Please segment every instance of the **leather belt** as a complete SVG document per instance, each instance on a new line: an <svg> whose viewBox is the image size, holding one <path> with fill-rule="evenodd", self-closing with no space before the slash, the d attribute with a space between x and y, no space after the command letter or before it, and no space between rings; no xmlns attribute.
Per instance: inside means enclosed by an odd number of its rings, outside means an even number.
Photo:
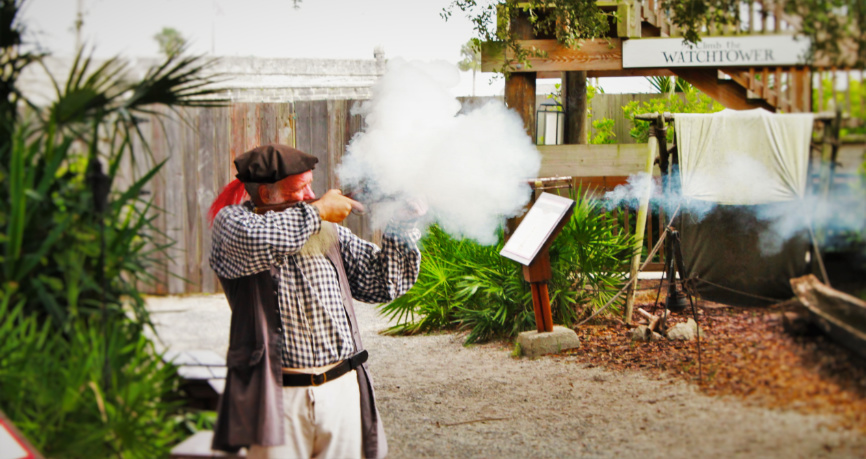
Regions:
<svg viewBox="0 0 866 459"><path fill-rule="evenodd" d="M282 384L284 387L289 386L293 387L314 386L318 386L330 381L334 380L355 369L365 362L368 357L368 352L364 350L347 359L344 360L326 372L317 374L282 373Z"/></svg>

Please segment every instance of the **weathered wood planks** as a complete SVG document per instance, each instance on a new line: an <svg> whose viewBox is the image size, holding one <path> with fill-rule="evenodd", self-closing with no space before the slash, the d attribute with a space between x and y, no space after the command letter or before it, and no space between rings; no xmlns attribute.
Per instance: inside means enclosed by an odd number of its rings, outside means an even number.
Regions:
<svg viewBox="0 0 866 459"><path fill-rule="evenodd" d="M522 48L532 51L540 51L547 54L543 57L528 57L528 67L520 64L512 64L510 68L511 72L540 72L586 70L622 70L622 40L614 38L586 40L582 41L580 48L569 48L560 44L555 39L529 40L517 40ZM511 60L515 58L510 50L503 50L494 46L485 46L482 50L482 71L487 72L499 71L506 59Z"/></svg>
<svg viewBox="0 0 866 459"><path fill-rule="evenodd" d="M576 177L607 177L628 176L642 171L645 165L648 148L647 144L612 144L608 145L557 145L537 146L542 156L542 164L539 173L539 177L571 176ZM654 166L654 175L660 174L658 166Z"/></svg>

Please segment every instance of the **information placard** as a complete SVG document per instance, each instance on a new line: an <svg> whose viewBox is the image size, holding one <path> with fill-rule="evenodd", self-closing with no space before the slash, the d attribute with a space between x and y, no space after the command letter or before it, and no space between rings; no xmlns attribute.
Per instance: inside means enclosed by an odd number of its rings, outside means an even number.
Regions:
<svg viewBox="0 0 866 459"><path fill-rule="evenodd" d="M542 193L536 201L514 233L500 252L501 255L527 266L531 263L552 234L563 217L576 204L573 200L548 193Z"/></svg>

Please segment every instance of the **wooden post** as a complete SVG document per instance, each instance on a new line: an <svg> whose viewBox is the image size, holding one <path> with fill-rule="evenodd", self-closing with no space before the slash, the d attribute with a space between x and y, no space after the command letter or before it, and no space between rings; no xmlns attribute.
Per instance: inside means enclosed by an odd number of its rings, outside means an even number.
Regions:
<svg viewBox="0 0 866 459"><path fill-rule="evenodd" d="M563 85L563 98L565 115L564 140L564 144L587 144L587 131L586 122L587 114L586 71L568 71L564 72Z"/></svg>
<svg viewBox="0 0 866 459"><path fill-rule="evenodd" d="M641 38L641 7L640 3L634 0L627 0L617 4L617 36L621 38Z"/></svg>
<svg viewBox="0 0 866 459"><path fill-rule="evenodd" d="M641 257L641 251L647 218L646 217L652 185L649 181L647 187L641 198L636 224L635 238L636 238L634 247L636 251L632 258L630 274L630 279L636 279ZM654 158L658 153L658 140L655 135L651 135L649 139L649 146L645 171L651 180L652 175ZM628 325L632 323L632 319L637 282L635 281L630 284L627 294L625 317L625 321ZM651 132L655 133L655 128Z"/></svg>
<svg viewBox="0 0 866 459"><path fill-rule="evenodd" d="M523 265L524 278L530 285L538 333L553 332L552 314L547 283L552 277L552 272L549 253L549 248L555 238L570 219L573 212L573 204L563 216L529 265Z"/></svg>
<svg viewBox="0 0 866 459"><path fill-rule="evenodd" d="M539 253L530 265L523 267L524 277L526 281L530 283L530 288L532 293L533 303L537 328L537 333L548 332L552 332L553 327L547 283L552 277L552 273L549 255L549 244L546 244ZM553 238L549 239L552 243Z"/></svg>
<svg viewBox="0 0 866 459"><path fill-rule="evenodd" d="M544 332L552 332L553 330L552 313L549 298L548 286L546 282L538 284L541 303L542 318L544 325Z"/></svg>
<svg viewBox="0 0 866 459"><path fill-rule="evenodd" d="M508 107L515 110L522 117L526 133L535 140L535 125L536 115L535 111L536 81L536 72L513 72L507 77L505 85L505 102ZM533 39L534 35L532 25L526 17L517 17L510 23L516 39Z"/></svg>
<svg viewBox="0 0 866 459"><path fill-rule="evenodd" d="M832 188L832 183L834 179L835 165L838 152L840 127L841 125L841 107L837 106L835 119L824 122L824 129L822 143L822 156L819 180L820 191L819 196L824 200L828 199Z"/></svg>
<svg viewBox="0 0 866 459"><path fill-rule="evenodd" d="M506 78L505 87L505 102L506 106L516 111L523 121L525 130L535 144L536 116L536 72L513 72ZM533 26L526 17L518 17L509 24L518 39L530 39L534 38ZM510 237L519 225L521 216L507 219L505 231L506 238Z"/></svg>
<svg viewBox="0 0 866 459"><path fill-rule="evenodd" d="M545 331L544 321L543 319L544 315L541 308L542 302L540 298L539 293L538 284L534 282L530 284L535 317L537 326L537 332L541 333Z"/></svg>
<svg viewBox="0 0 866 459"><path fill-rule="evenodd" d="M823 83L823 73L824 72L820 71L815 72L815 77L813 81L816 81L815 85L817 88L818 98L818 102L817 107L815 111L819 112L824 110L825 106L824 100Z"/></svg>

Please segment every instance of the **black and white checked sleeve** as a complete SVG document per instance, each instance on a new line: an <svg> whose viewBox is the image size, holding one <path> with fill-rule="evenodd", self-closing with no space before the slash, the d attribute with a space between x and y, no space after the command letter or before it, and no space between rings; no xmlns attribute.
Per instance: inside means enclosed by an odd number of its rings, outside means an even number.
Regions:
<svg viewBox="0 0 866 459"><path fill-rule="evenodd" d="M219 276L231 279L254 274L269 269L273 265L278 264L285 256L297 253L303 246L312 234L318 233L321 227L321 220L316 207L302 203L280 212L267 212L262 215L256 214L242 205L228 206L221 210L214 221L210 265Z"/></svg>
<svg viewBox="0 0 866 459"><path fill-rule="evenodd" d="M339 226L342 256L351 288L353 298L363 302L376 303L392 301L410 289L417 279L420 267L420 252L416 244L422 234L413 226L402 227L394 226L387 228L383 237L381 248L358 237L345 227Z"/></svg>

